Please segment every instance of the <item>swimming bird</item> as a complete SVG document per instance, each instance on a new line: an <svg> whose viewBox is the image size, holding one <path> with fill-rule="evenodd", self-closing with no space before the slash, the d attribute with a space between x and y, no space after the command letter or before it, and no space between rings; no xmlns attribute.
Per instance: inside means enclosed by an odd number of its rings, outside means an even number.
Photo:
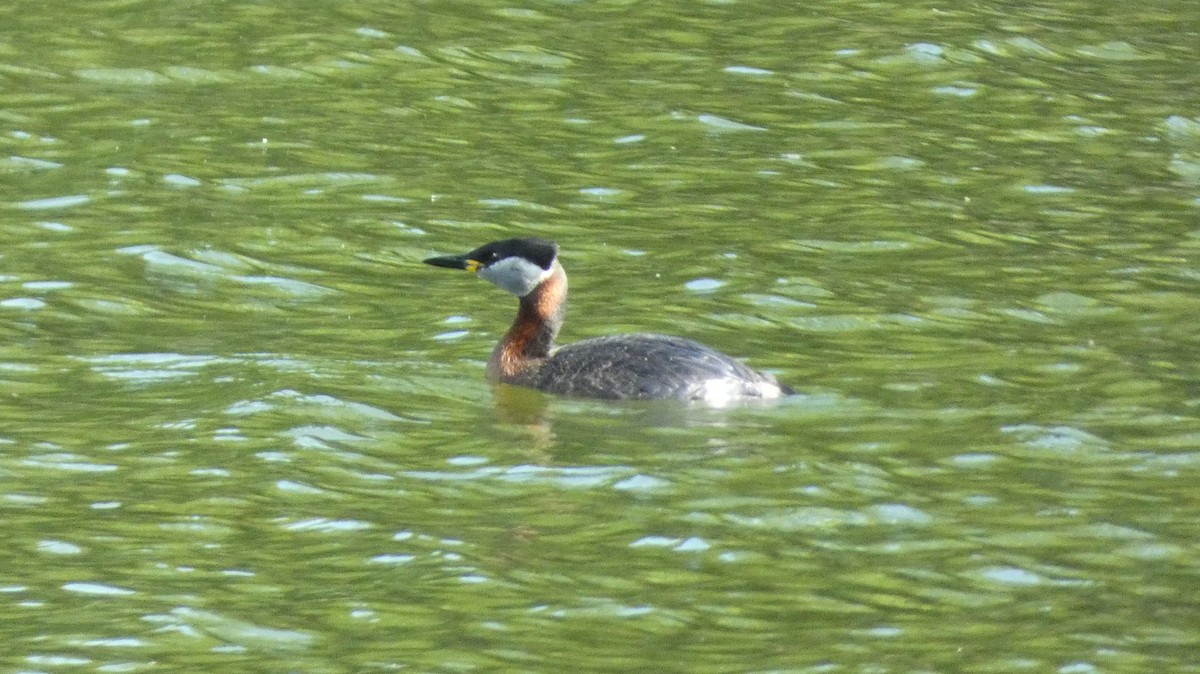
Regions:
<svg viewBox="0 0 1200 674"><path fill-rule="evenodd" d="M656 334L622 334L592 338L555 348L554 341L563 323L567 297L567 276L558 259L558 244L542 238L514 238L488 243L465 254L433 257L423 260L433 266L470 271L520 299L516 320L494 349L486 367L489 380L570 397L608 399L674 399L720 406L743 400L774 399L794 392L769 374L757 372L732 357L688 339Z"/></svg>

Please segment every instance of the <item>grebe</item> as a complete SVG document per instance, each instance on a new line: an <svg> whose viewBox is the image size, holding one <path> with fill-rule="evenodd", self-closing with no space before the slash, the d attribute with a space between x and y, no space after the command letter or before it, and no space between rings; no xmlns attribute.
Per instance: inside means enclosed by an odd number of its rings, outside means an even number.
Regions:
<svg viewBox="0 0 1200 674"><path fill-rule="evenodd" d="M490 380L566 396L607 399L676 399L720 405L742 400L777 398L794 392L770 375L754 371L737 360L689 339L655 334L625 334L588 339L555 349L552 344L563 322L567 295L567 276L557 258L557 243L540 238L515 238L489 243L463 255L434 257L423 260L428 265L470 271L520 298L516 321L493 350L486 369Z"/></svg>

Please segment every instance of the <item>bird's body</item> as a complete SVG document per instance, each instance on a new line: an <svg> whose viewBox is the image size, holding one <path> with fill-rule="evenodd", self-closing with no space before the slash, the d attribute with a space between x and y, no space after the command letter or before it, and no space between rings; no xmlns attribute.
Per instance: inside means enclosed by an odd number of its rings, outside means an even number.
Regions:
<svg viewBox="0 0 1200 674"><path fill-rule="evenodd" d="M520 298L517 320L496 346L488 363L488 377L494 381L541 390L548 393L574 397L609 399L675 399L722 405L741 400L772 399L793 392L770 375L756 372L732 357L688 339L655 334L624 334L588 339L554 349L553 342L563 322L567 292L567 277L557 258L557 245L541 239L511 239L488 244L461 256L434 257L424 261L430 265L471 270Z"/></svg>
<svg viewBox="0 0 1200 674"><path fill-rule="evenodd" d="M546 364L536 370L530 387L571 397L610 398L708 400L719 398L759 398L777 396L773 389L782 389L773 379L755 372L737 360L694 341L678 337L652 334L624 334L584 340L562 347L552 352Z"/></svg>

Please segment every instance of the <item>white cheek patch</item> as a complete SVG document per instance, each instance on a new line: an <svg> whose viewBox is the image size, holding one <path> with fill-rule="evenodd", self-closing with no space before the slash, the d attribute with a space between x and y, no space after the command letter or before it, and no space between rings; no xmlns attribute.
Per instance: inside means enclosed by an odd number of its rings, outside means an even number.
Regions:
<svg viewBox="0 0 1200 674"><path fill-rule="evenodd" d="M508 257L479 270L478 275L499 287L519 297L527 295L539 284L550 275L551 271L542 268L520 257Z"/></svg>

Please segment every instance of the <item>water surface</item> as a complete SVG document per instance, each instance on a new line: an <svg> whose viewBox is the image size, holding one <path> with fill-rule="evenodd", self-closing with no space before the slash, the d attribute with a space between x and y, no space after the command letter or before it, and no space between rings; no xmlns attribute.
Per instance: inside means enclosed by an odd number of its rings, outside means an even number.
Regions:
<svg viewBox="0 0 1200 674"><path fill-rule="evenodd" d="M1143 7L1114 3L530 3L167 4L123 1L0 8L0 397L0 526L6 538L0 575L0 662L7 671L1065 672L1200 672L1195 599L1200 513L1200 394L1195 317L1200 308L1200 113L1195 8L1182 0ZM573 293L564 340L634 330L685 335L742 357L802 391L780 405L721 410L556 400L486 385L482 363L515 311L512 300L479 280L419 265L419 259L521 234L559 240Z"/></svg>

